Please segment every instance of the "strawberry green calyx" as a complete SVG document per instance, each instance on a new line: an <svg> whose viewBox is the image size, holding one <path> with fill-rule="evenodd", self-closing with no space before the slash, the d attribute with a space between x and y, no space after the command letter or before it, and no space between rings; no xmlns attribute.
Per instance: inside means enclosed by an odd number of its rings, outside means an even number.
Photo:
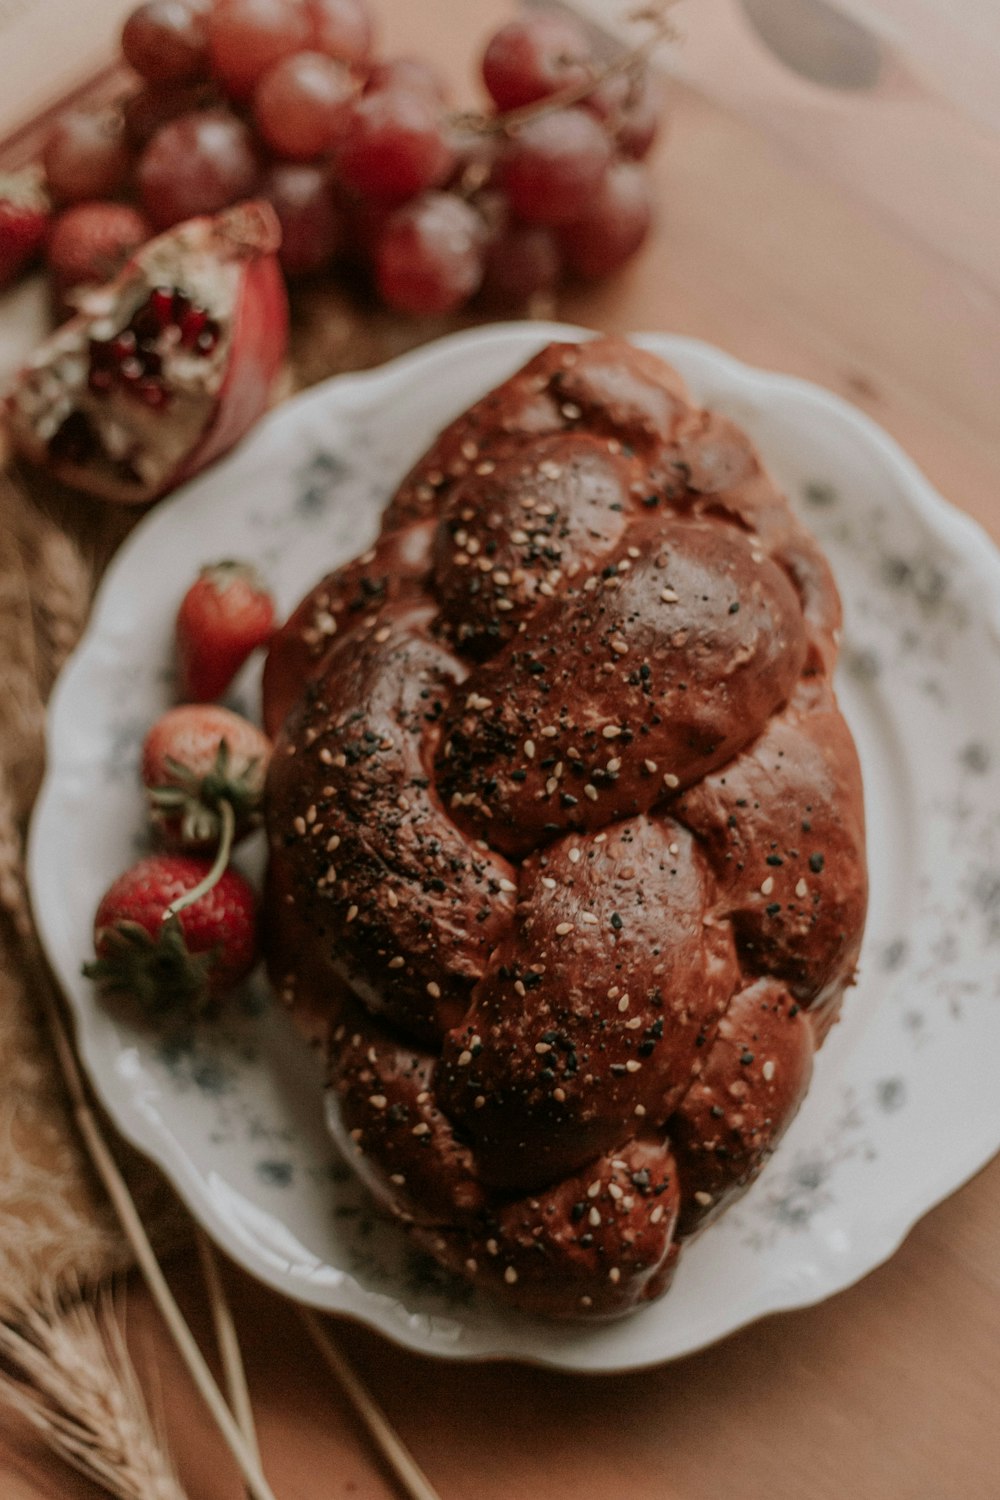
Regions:
<svg viewBox="0 0 1000 1500"><path fill-rule="evenodd" d="M123 873L106 891L97 910L94 927L95 960L83 966L83 974L95 982L102 994L128 1000L139 1012L158 1019L172 1012L188 1019L198 1015L249 973L257 957L256 896L246 877L228 865L235 821L231 806L223 803L221 834L214 861L166 852L147 855Z"/></svg>
<svg viewBox="0 0 1000 1500"><path fill-rule="evenodd" d="M149 788L148 795L151 821L162 832L177 828L181 846L196 848L216 845L221 835L223 808L228 807L233 815L235 836L240 837L260 822L266 766L259 757L248 760L238 769L233 766L228 741L222 738L214 763L206 775L200 776L175 759L168 756L165 764L173 779L171 783Z"/></svg>
<svg viewBox="0 0 1000 1500"><path fill-rule="evenodd" d="M129 1000L147 1015L160 1016L168 1012L197 1013L205 1009L211 994L209 978L215 958L214 950L194 954L190 952L177 916L171 916L164 921L158 933L153 935L139 923L121 920L98 934L104 956L82 966L84 976L94 981L104 996Z"/></svg>

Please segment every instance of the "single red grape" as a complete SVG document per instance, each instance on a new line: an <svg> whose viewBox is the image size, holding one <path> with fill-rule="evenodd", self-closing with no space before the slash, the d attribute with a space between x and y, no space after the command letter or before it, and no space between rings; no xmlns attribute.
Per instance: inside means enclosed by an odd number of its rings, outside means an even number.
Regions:
<svg viewBox="0 0 1000 1500"><path fill-rule="evenodd" d="M552 224L569 221L582 213L600 185L612 157L611 141L595 118L582 110L570 107L539 115L520 128L504 149L499 166L499 180L517 215L529 222Z"/></svg>
<svg viewBox="0 0 1000 1500"><path fill-rule="evenodd" d="M54 124L45 145L42 158L48 186L54 197L66 202L113 197L123 184L130 164L121 121L108 113L73 111L61 115Z"/></svg>
<svg viewBox="0 0 1000 1500"><path fill-rule="evenodd" d="M636 252L647 236L652 216L649 190L646 175L642 167L632 161L618 161L608 171L582 215L562 228L560 239L568 268L578 275L589 279L603 277L616 270Z"/></svg>
<svg viewBox="0 0 1000 1500"><path fill-rule="evenodd" d="M392 88L361 97L352 108L338 156L339 171L345 186L362 195L389 201L400 201L445 181L453 167L455 159L434 106L424 95Z"/></svg>
<svg viewBox="0 0 1000 1500"><path fill-rule="evenodd" d="M126 203L109 201L85 201L66 208L52 224L45 252L55 295L61 301L70 290L85 285L99 285L111 280L140 245L152 236L152 227L139 211Z"/></svg>
<svg viewBox="0 0 1000 1500"><path fill-rule="evenodd" d="M259 168L252 135L245 123L222 109L184 115L159 127L142 156L137 169L137 185L145 210L156 226L162 229L194 215L214 212L254 192Z"/></svg>
<svg viewBox="0 0 1000 1500"><path fill-rule="evenodd" d="M259 193L272 204L281 224L283 237L278 257L286 274L293 277L313 273L326 267L341 244L343 223L335 201L328 169L314 164L292 163L276 163L266 173L259 186Z"/></svg>
<svg viewBox="0 0 1000 1500"><path fill-rule="evenodd" d="M374 64L366 79L364 89L365 94L397 88L426 95L431 101L439 105L448 104L449 90L443 77L431 64L416 56L401 56Z"/></svg>
<svg viewBox="0 0 1000 1500"><path fill-rule="evenodd" d="M373 22L365 0L305 0L311 23L311 38L310 45L332 57L356 65L364 62L371 54L373 39Z"/></svg>
<svg viewBox="0 0 1000 1500"><path fill-rule="evenodd" d="M310 47L311 20L300 0L216 0L208 18L208 30L212 71L231 98L240 101L249 99L257 82L268 69L287 55Z"/></svg>
<svg viewBox="0 0 1000 1500"><path fill-rule="evenodd" d="M592 51L587 33L576 20L560 12L540 10L506 24L496 33L488 44L482 62L482 73L487 89L501 111L514 109L586 81L591 69Z"/></svg>
<svg viewBox="0 0 1000 1500"><path fill-rule="evenodd" d="M258 83L254 96L254 117L263 140L279 155L293 160L306 161L330 151L346 127L350 102L355 92L354 83L345 65L321 53L308 51L290 55L274 65Z"/></svg>
<svg viewBox="0 0 1000 1500"><path fill-rule="evenodd" d="M476 290L482 278L483 229L481 219L470 206L451 193L428 192L397 209L387 220L376 247L376 280L381 297L389 306L414 315L442 314L461 306Z"/></svg>
<svg viewBox="0 0 1000 1500"><path fill-rule="evenodd" d="M561 268L560 249L554 232L546 226L524 224L512 220L490 239L486 247L482 295L487 302L498 307L507 308L523 306L538 294L552 291L558 282Z"/></svg>
<svg viewBox="0 0 1000 1500"><path fill-rule="evenodd" d="M195 83L183 86L165 87L145 87L126 97L120 106L126 139L133 150L139 151L146 145L161 125L179 116L207 107L212 93L212 84Z"/></svg>
<svg viewBox="0 0 1000 1500"><path fill-rule="evenodd" d="M122 51L127 62L144 78L159 86L193 81L207 76L209 67L205 7L196 6L189 0L147 0L126 19L121 36Z"/></svg>

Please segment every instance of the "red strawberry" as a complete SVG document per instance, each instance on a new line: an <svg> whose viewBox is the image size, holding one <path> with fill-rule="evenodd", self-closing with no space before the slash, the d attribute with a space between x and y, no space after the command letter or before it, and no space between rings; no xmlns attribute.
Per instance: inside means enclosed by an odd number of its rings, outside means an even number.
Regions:
<svg viewBox="0 0 1000 1500"><path fill-rule="evenodd" d="M270 741L255 725L225 708L208 704L186 704L167 711L153 726L144 740L141 777L147 789L151 821L162 842L170 849L209 852L217 848L222 832L222 804L227 801L234 813L233 840L238 840L260 821L260 807L271 748Z"/></svg>
<svg viewBox="0 0 1000 1500"><path fill-rule="evenodd" d="M176 622L176 640L178 667L178 697L191 702L207 702L220 697L251 653L270 639L275 623L274 601L254 567L243 563L226 561L203 568L181 603Z"/></svg>
<svg viewBox="0 0 1000 1500"><path fill-rule="evenodd" d="M155 854L140 860L111 885L98 907L94 930L96 961L84 965L83 973L95 981L103 995L129 998L151 1015L178 1008L196 1010L240 981L254 965L256 954L255 895L247 880L232 868L219 872L206 860L171 854ZM182 901L215 876L213 884L180 910Z"/></svg>
<svg viewBox="0 0 1000 1500"><path fill-rule="evenodd" d="M153 228L140 212L127 204L101 201L87 201L69 207L55 220L45 256L51 271L57 300L63 300L71 289L80 286L102 285L114 277L137 248L153 235Z"/></svg>
<svg viewBox="0 0 1000 1500"><path fill-rule="evenodd" d="M20 172L0 174L0 288L12 282L34 257L43 244L51 218L51 203L42 185L38 171L30 168Z"/></svg>

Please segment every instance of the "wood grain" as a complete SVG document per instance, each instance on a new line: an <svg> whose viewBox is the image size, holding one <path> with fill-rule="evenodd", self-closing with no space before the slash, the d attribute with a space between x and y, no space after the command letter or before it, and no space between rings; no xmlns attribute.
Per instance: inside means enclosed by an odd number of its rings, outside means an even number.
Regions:
<svg viewBox="0 0 1000 1500"><path fill-rule="evenodd" d="M893 1259L858 1285L816 1308L770 1318L687 1360L629 1377L569 1377L506 1365L454 1366L403 1353L363 1330L344 1327L344 1343L444 1500L713 1500L730 1495L749 1500L997 1500L1000 1468L1000 1161L996 1161L919 1224ZM906 238L743 122L680 86L674 89L669 141L655 161L661 223L641 260L613 285L567 294L558 312L566 318L606 329L666 329L703 337L752 363L813 378L867 410L899 440L942 492L1000 539L1000 295ZM394 1493L297 1323L277 1299L230 1272L265 1465L280 1500L383 1500ZM132 1338L152 1384L158 1388L193 1500L236 1500L240 1490L139 1289L132 1295ZM508 8L497 0L379 0L388 39L402 50L430 51L465 79L475 43ZM4 1500L80 1499L89 1494L11 1430L0 1437ZM211 1346L194 1257L173 1267L178 1295ZM995 263L1000 267L1000 198L997 194Z"/></svg>

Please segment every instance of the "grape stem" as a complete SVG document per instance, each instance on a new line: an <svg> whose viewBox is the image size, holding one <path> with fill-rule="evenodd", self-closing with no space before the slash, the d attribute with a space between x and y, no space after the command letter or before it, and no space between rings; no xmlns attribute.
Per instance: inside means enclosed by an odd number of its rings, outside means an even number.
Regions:
<svg viewBox="0 0 1000 1500"><path fill-rule="evenodd" d="M166 922L178 916L180 912L191 906L214 888L227 867L232 848L235 829L235 813L231 802L224 798L219 805L221 824L219 845L211 868L200 882L177 898L165 909L163 921Z"/></svg>
<svg viewBox="0 0 1000 1500"><path fill-rule="evenodd" d="M654 29L642 41L622 51L603 67L593 72L581 83L568 86L537 101L503 113L488 115L475 112L461 113L451 117L450 123L456 127L484 134L511 133L533 120L553 111L572 105L587 97L608 78L628 71L646 60L663 41L676 41L681 35L667 13L679 0L657 0L652 4L631 11L625 19L634 22L649 22Z"/></svg>

